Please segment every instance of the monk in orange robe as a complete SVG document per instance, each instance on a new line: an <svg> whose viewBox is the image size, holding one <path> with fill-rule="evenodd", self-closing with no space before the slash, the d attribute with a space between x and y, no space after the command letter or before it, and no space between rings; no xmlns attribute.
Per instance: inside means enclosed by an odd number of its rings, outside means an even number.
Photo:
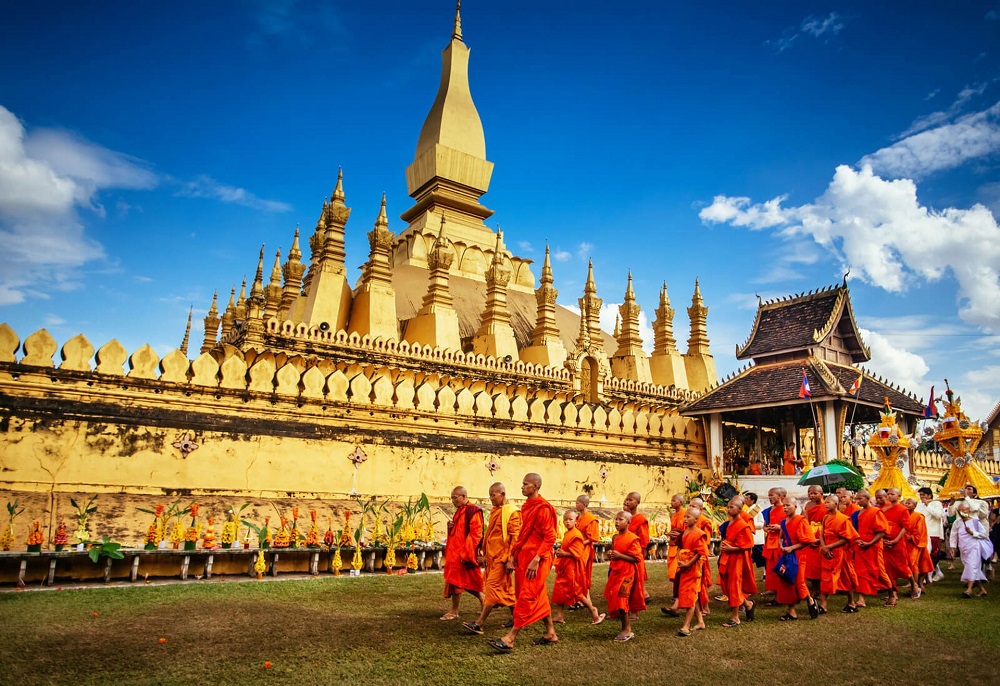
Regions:
<svg viewBox="0 0 1000 686"><path fill-rule="evenodd" d="M730 620L722 624L726 628L740 625L739 614L740 609L745 609L748 622L754 620L755 606L748 596L757 592L757 588L751 554L753 546L753 525L742 516L744 501L741 495L730 499L727 510L730 519L720 546L720 553L718 566L719 576L719 583L727 597L731 612Z"/></svg>
<svg viewBox="0 0 1000 686"><path fill-rule="evenodd" d="M671 497L670 506L672 512L670 523L669 544L667 556L667 575L673 586L672 594L675 599L677 595L676 577L677 573L677 558L681 536L686 527L684 523L685 510L683 496L676 494Z"/></svg>
<svg viewBox="0 0 1000 686"><path fill-rule="evenodd" d="M787 494L785 488L775 487L768 490L769 507L763 512L765 537L763 549L763 555L765 562L765 571L764 584L767 591L777 592L779 585L779 581L773 569L781 555L782 541L781 523L786 517L783 501Z"/></svg>
<svg viewBox="0 0 1000 686"><path fill-rule="evenodd" d="M650 542L649 523L645 515L638 512L638 507L641 501L641 495L636 492L632 492L627 495L623 504L623 509L632 515L629 525L629 531L635 534L638 538L642 547L642 556L640 560L638 583L642 589L644 600L650 599L646 593L646 579L648 578L645 560ZM635 619L637 613L632 616Z"/></svg>
<svg viewBox="0 0 1000 686"><path fill-rule="evenodd" d="M912 590L919 587L910 566L909 547L906 538L910 518L910 514L904 506L899 501L901 493L899 489L891 488L885 491L886 505L882 508L889 525L889 531L884 539L884 554L886 571L892 583L890 590L890 595L885 605L892 607L896 605L898 598L898 587L895 579L906 578L910 580Z"/></svg>
<svg viewBox="0 0 1000 686"><path fill-rule="evenodd" d="M839 511L839 498L835 495L829 495L825 501L826 515L822 522L822 541L820 552L822 573L819 598L820 614L826 614L828 597L840 591L847 591L848 602L842 612L847 613L857 612L855 593L858 585L856 573L851 562L848 546L859 537L849 517Z"/></svg>
<svg viewBox="0 0 1000 686"><path fill-rule="evenodd" d="M849 517L850 517L861 509L854 501L855 497L855 493L845 488L846 489L838 489L839 511Z"/></svg>
<svg viewBox="0 0 1000 686"><path fill-rule="evenodd" d="M822 572L819 552L821 523L826 514L822 489L819 485L811 485L807 490L808 500L804 507L803 513L811 527L816 540L805 550L806 576L807 582L812 584L812 591L814 595L818 594Z"/></svg>
<svg viewBox="0 0 1000 686"><path fill-rule="evenodd" d="M578 516L575 509L566 511L562 517L566 531L560 546L555 552L556 577L552 595L552 603L556 605L556 612L552 622L559 624L565 623L564 611L566 607L581 601L591 612L592 624L600 624L606 616L599 614L587 594L584 576L586 571L587 548L584 543L584 536L577 526Z"/></svg>
<svg viewBox="0 0 1000 686"><path fill-rule="evenodd" d="M578 513L577 527L584 536L584 542L587 552L587 558L585 574L586 598L591 599L590 592L592 585L592 577L595 554L594 545L600 542L600 523L597 517L589 511L590 498L585 493L577 497L575 506Z"/></svg>
<svg viewBox="0 0 1000 686"><path fill-rule="evenodd" d="M607 554L609 562L609 574L604 593L609 615L619 617L621 621L621 630L614 640L621 643L630 640L634 637L631 627L632 618L645 608L644 592L640 585L640 567L642 560L642 546L638 536L629 530L632 514L626 510L616 514L615 525L618 534L613 538L611 550Z"/></svg>
<svg viewBox="0 0 1000 686"><path fill-rule="evenodd" d="M451 499L456 511L448 527L445 552L444 581L445 581L444 598L451 598L451 609L439 618L445 621L459 618L459 601L463 593L468 593L476 597L482 605L484 600L483 591L484 584L482 571L479 565L480 546L484 532L484 518L482 510L468 501L467 489L458 485L451 493Z"/></svg>
<svg viewBox="0 0 1000 686"><path fill-rule="evenodd" d="M702 559L709 557L709 536L696 525L702 514L698 508L688 507L685 512L683 520L684 530L679 532L677 560L676 565L677 569L674 583L678 607L686 611L684 622L677 635L684 638L692 633L691 621L696 618L695 630L705 629L705 625L700 606Z"/></svg>
<svg viewBox="0 0 1000 686"><path fill-rule="evenodd" d="M783 454L783 459L782 474L786 476L791 476L796 474L798 468L803 467L803 462L796 457L794 444L788 443Z"/></svg>
<svg viewBox="0 0 1000 686"><path fill-rule="evenodd" d="M513 607L515 601L513 575L506 566L513 543L517 540L521 525L520 513L507 500L504 484L498 482L490 486L489 495L492 506L483 541L483 552L481 563L485 565L484 580L484 603L479 618L472 622L464 622L462 627L481 636L484 632L483 625L495 607Z"/></svg>
<svg viewBox="0 0 1000 686"><path fill-rule="evenodd" d="M507 653L512 650L517 635L523 628L540 620L544 621L545 633L534 642L541 644L550 644L559 641L552 619L546 582L553 563L553 548L556 538L557 519L555 509L539 493L542 483L541 477L535 473L527 473L522 482L522 494L527 499L521 508L522 526L520 534L513 546L507 568L515 572L515 588L514 625L506 635L489 641L489 645L499 652Z"/></svg>
<svg viewBox="0 0 1000 686"><path fill-rule="evenodd" d="M915 498L908 498L904 501L904 505L910 514L910 521L907 530L907 540L910 552L911 572L915 577L919 585L911 589L911 598L916 599L926 590L922 580L934 571L935 566L928 549L929 539L925 516L915 510L918 502Z"/></svg>
<svg viewBox="0 0 1000 686"><path fill-rule="evenodd" d="M881 509L872 505L870 493L863 490L856 494L855 498L860 510L851 517L859 536L852 548L854 565L858 581L856 607L866 607L864 595L876 595L882 590L891 588L891 584L885 569L882 540L889 531L889 525Z"/></svg>
<svg viewBox="0 0 1000 686"><path fill-rule="evenodd" d="M787 606L786 613L778 620L783 621L798 620L796 606L802 600L807 600L810 615L814 620L818 614L818 607L810 594L806 583L805 570L805 552L816 539L806 517L797 513L797 503L795 499L785 496L781 504L784 518L779 526L780 542L779 555L775 562L785 553L794 553L798 561L798 570L794 581L786 581L773 572L773 565L769 570L769 576L773 576L776 581L775 601L779 604Z"/></svg>

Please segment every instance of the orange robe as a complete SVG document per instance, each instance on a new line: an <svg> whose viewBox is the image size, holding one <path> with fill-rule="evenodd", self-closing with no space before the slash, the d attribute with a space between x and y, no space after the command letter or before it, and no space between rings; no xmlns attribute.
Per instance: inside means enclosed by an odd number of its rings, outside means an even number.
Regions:
<svg viewBox="0 0 1000 686"><path fill-rule="evenodd" d="M580 530L589 545L586 545L587 555L584 583L588 594L592 584L592 573L595 556L595 552L594 545L600 541L599 519L588 510L585 510L578 518L576 528Z"/></svg>
<svg viewBox="0 0 1000 686"><path fill-rule="evenodd" d="M884 555L886 571L894 586L897 578L909 578L911 574L910 569L910 559L908 543L905 534L895 545L889 546L887 542L884 547ZM886 507L883 511L889 524L889 531L884 539L886 542L895 539L900 532L909 526L910 513L905 507L898 503Z"/></svg>
<svg viewBox="0 0 1000 686"><path fill-rule="evenodd" d="M775 533L766 533L763 549L763 556L765 560L765 577L764 581L766 590L777 591L779 580L776 574L772 571L781 555L781 540L783 534L779 531ZM783 506L779 505L769 507L768 518L764 525L768 526L779 526L785 518ZM804 575L804 568L800 565L800 569Z"/></svg>
<svg viewBox="0 0 1000 686"><path fill-rule="evenodd" d="M494 507L491 511L484 538L484 556L486 561L484 580L485 603L494 606L513 607L515 600L513 574L506 569L506 564L509 558L512 545L517 539L521 526L521 517L518 511L508 509L506 525L504 525L504 508L514 508L508 504L501 507Z"/></svg>
<svg viewBox="0 0 1000 686"><path fill-rule="evenodd" d="M611 560L609 564L609 574L604 594L609 614L613 616L619 616L618 612L636 612L645 609L644 590L639 579L639 572L643 549L639 538L632 532L626 531L616 535L612 542L612 547L615 551L635 557L639 561L634 563L623 560Z"/></svg>
<svg viewBox="0 0 1000 686"><path fill-rule="evenodd" d="M685 609L692 607L699 600L702 584L703 565L700 561L683 571L675 571L674 579L677 590L678 608ZM675 564L689 560L697 555L706 560L709 555L709 536L701 529L696 526L681 532Z"/></svg>
<svg viewBox="0 0 1000 686"><path fill-rule="evenodd" d="M806 567L806 578L810 580L820 580L822 575L822 571L819 548L812 546L806 549L805 557ZM812 529L815 539L819 540L822 519L826 516L825 504L821 503L820 504L806 507L804 511L805 516Z"/></svg>
<svg viewBox="0 0 1000 686"><path fill-rule="evenodd" d="M842 539L846 540L847 544L831 550L831 557L820 554L822 573L820 587L821 592L825 594L834 594L840 591L855 591L858 586L858 581L849 552L849 546L858 538L858 534L851 522L849 517L838 511L824 517L822 525L822 540L825 545L831 545Z"/></svg>
<svg viewBox="0 0 1000 686"><path fill-rule="evenodd" d="M563 605L572 605L585 596L587 591L584 581L586 566L587 550L583 533L578 528L568 529L562 540L560 550L569 553L571 557L559 556L555 558L556 577L552 593L552 603Z"/></svg>
<svg viewBox="0 0 1000 686"><path fill-rule="evenodd" d="M851 517L854 513L859 512L862 508L856 503L852 502L842 511L846 516Z"/></svg>
<svg viewBox="0 0 1000 686"><path fill-rule="evenodd" d="M795 605L809 595L806 583L805 568L805 554L809 547L807 546L794 551L799 563L797 576L794 583L785 582L777 574L772 572L773 565L768 567L768 578L773 577L776 581L776 589L775 602L782 605ZM814 533L806 518L800 514L785 519L785 526L791 541L781 541L788 545L794 545L802 543L811 543L816 540ZM782 552L779 547L778 555L775 559L775 565Z"/></svg>
<svg viewBox="0 0 1000 686"><path fill-rule="evenodd" d="M935 567L928 550L928 536L925 517L922 513L914 511L910 516L910 521L908 529L908 540L910 548L910 554L911 570L913 574L924 575L933 572Z"/></svg>
<svg viewBox="0 0 1000 686"><path fill-rule="evenodd" d="M787 476L796 474L796 457L794 451L786 448L785 452L783 454L783 463L782 474Z"/></svg>
<svg viewBox="0 0 1000 686"><path fill-rule="evenodd" d="M741 550L734 552L720 551L718 567L720 585L727 596L730 607L738 607L743 604L749 595L757 592L757 588L751 554L753 546L753 525L747 523L743 516L729 522L725 535L725 541Z"/></svg>
<svg viewBox="0 0 1000 686"><path fill-rule="evenodd" d="M703 608L707 608L709 603L709 593L712 583L711 570L708 555L702 560L702 572L700 600ZM714 525L711 519L702 514L695 525L707 534L710 543L714 530Z"/></svg>
<svg viewBox="0 0 1000 686"><path fill-rule="evenodd" d="M637 512L629 522L628 531L636 535L639 540L642 550L639 559L637 585L643 589L645 595L645 583L648 576L645 562L645 558L648 548L650 540L649 525L647 518L642 514Z"/></svg>
<svg viewBox="0 0 1000 686"><path fill-rule="evenodd" d="M521 532L511 551L511 557L515 559L515 593L516 599L513 612L515 627L522 628L550 615L551 611L546 584L546 580L553 563L553 548L556 538L557 519L555 509L541 496L526 500L521 509ZM536 555L540 557L536 575L531 580L526 577L528 566Z"/></svg>
<svg viewBox="0 0 1000 686"><path fill-rule="evenodd" d="M484 586L483 575L478 563L478 549L484 533L482 512L478 507L467 504L456 510L447 536L445 554L444 579L445 583L444 594L446 598L467 591L473 593L482 592Z"/></svg>
<svg viewBox="0 0 1000 686"><path fill-rule="evenodd" d="M881 590L890 588L892 585L886 573L883 555L883 544L881 540L875 544L864 549L852 544L853 561L858 580L857 590L864 595L875 595ZM889 525L882 511L876 507L863 508L859 513L857 529L859 536L858 541L871 541L879 531L888 534Z"/></svg>
<svg viewBox="0 0 1000 686"><path fill-rule="evenodd" d="M677 571L677 558L680 540L679 535L683 534L685 526L683 522L686 509L681 507L677 512L672 515L670 522L671 532L677 532L678 536L675 543L671 538L671 544L668 549L667 560L667 573L670 580L675 579Z"/></svg>

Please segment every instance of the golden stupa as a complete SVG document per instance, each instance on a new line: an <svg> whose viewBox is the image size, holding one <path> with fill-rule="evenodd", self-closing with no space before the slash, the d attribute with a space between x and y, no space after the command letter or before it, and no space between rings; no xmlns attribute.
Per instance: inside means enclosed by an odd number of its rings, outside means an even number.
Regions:
<svg viewBox="0 0 1000 686"><path fill-rule="evenodd" d="M897 417L886 397L884 410L881 414L881 422L867 442L878 458L875 467L880 473L870 487L873 493L880 489L898 488L902 498L916 498L917 494L903 472L908 456L908 450L911 444L910 438L903 433L897 424Z"/></svg>
<svg viewBox="0 0 1000 686"><path fill-rule="evenodd" d="M1000 490L992 479L982 468L977 461L983 457L983 452L978 448L983 435L982 426L969 420L961 408L961 399L955 397L954 392L948 387L946 392L945 413L933 438L949 454L943 458L950 468L945 484L938 494L938 498L944 500L965 497L964 489L968 485L973 485L977 490L979 498L1000 497Z"/></svg>

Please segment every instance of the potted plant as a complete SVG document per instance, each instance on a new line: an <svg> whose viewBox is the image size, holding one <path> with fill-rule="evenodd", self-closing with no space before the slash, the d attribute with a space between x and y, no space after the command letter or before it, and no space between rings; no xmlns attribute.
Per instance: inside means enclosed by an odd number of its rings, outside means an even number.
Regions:
<svg viewBox="0 0 1000 686"><path fill-rule="evenodd" d="M77 527L74 537L79 546L86 546L90 544L90 535L88 522L89 516L98 510L95 503L97 497L96 493L82 506L76 502L73 498L70 498L71 505L76 509Z"/></svg>
<svg viewBox="0 0 1000 686"><path fill-rule="evenodd" d="M44 537L40 529L40 524L37 520L34 524L34 528L29 535L26 542L28 552L40 552L42 543L44 542Z"/></svg>
<svg viewBox="0 0 1000 686"><path fill-rule="evenodd" d="M65 523L61 521L51 541L54 547L55 551L62 551L68 540L68 536Z"/></svg>
<svg viewBox="0 0 1000 686"><path fill-rule="evenodd" d="M196 549L200 533L200 527L197 523L197 518L200 508L199 503L193 503L189 508L190 514L192 518L191 524L186 530L184 538L184 549L188 551Z"/></svg>
<svg viewBox="0 0 1000 686"><path fill-rule="evenodd" d="M16 498L13 503L7 502L8 521L0 537L0 547L5 551L9 551L14 541L14 521L24 510L23 506L18 510L19 501Z"/></svg>

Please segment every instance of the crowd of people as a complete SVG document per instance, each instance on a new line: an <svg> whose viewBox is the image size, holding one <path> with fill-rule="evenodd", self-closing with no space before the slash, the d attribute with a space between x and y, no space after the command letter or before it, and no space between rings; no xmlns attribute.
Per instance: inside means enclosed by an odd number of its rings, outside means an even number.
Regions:
<svg viewBox="0 0 1000 686"><path fill-rule="evenodd" d="M963 598L988 595L985 583L994 551L990 536L990 509L970 485L964 498L942 505L928 488L919 489L919 499L903 497L898 489L853 492L843 489L826 496L820 486L810 486L803 507L782 488L769 489L766 508L753 492L736 495L727 503L727 519L718 526L707 516L703 499L672 496L667 571L673 602L661 608L662 614L683 620L675 635L685 638L706 627L713 579L710 564L714 534L718 531L717 599L730 608L722 627L731 628L755 620L758 603L780 608L779 622L797 621L802 602L812 620L830 611L829 598L841 592L847 596L840 613L856 613L880 596L886 606L896 606L902 593L915 600L945 575L940 564L962 559ZM621 623L614 640L621 643L634 639L633 624L650 601L646 560L650 542L650 523L640 510L640 494L629 493L614 520L616 532L606 553L609 566L602 613L591 595L595 547L600 541L599 520L589 509L589 496L583 495L561 516L566 532L557 546L557 511L541 494L542 478L531 472L522 481L521 492L526 500L519 510L509 503L503 483L494 483L488 491L492 507L487 520L482 510L470 502L466 488L456 486L451 497L456 510L449 525L444 568L444 596L452 602L441 621L459 620L460 597L470 593L482 603L478 618L460 624L467 631L483 636L488 618L497 607L511 608L512 618L502 625L508 632L487 642L495 652L510 653L521 630L542 621L544 632L532 642L541 646L559 642L556 626L566 622L566 610L587 609L592 626L610 618ZM556 574L551 599L545 582L554 567ZM758 588L756 568L764 569L763 589Z"/></svg>

